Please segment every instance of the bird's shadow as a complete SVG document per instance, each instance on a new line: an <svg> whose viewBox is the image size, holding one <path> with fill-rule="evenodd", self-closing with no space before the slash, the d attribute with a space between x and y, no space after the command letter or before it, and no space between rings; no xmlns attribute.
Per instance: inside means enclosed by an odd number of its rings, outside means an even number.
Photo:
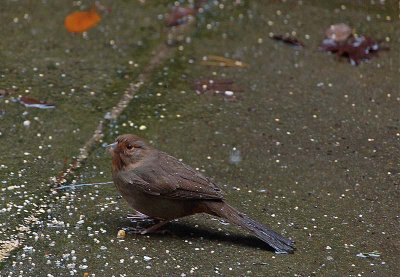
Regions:
<svg viewBox="0 0 400 277"><path fill-rule="evenodd" d="M255 237L236 234L227 233L223 231L216 231L208 228L204 226L199 226L199 225L195 227L187 223L177 221L173 221L164 226L161 230L163 232L159 232L148 234L149 237L159 240L160 238L164 238L168 237L172 239L179 238L179 240L188 239L201 239L218 242L223 242L248 247L267 250L268 251L274 252L274 249L262 241ZM135 222L128 221L128 223L126 219L122 226L120 221L118 229L126 229L135 228Z"/></svg>

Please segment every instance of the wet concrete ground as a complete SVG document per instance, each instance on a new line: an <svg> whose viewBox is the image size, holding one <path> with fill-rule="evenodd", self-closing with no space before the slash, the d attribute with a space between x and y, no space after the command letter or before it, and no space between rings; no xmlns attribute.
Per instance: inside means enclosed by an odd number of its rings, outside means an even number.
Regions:
<svg viewBox="0 0 400 277"><path fill-rule="evenodd" d="M189 32L174 56L159 67L116 122L111 122L105 132L104 142L111 142L120 133L135 133L147 139L157 147L183 160L217 181L231 204L296 241L297 250L294 255L277 255L265 247L263 243L234 227L204 215L182 219L167 226L166 233L146 236L128 235L123 239L117 239L118 229L132 224L124 218L131 211L111 184L58 191L51 190L49 178L57 175L90 137L98 122L116 103L124 91L151 58L151 50L164 43L166 31L158 16L168 11L167 1L156 4L137 2L101 2L113 11L104 17L99 26L88 32L87 38L66 33L62 25L64 16L75 9L72 3L43 3L35 5L8 1L0 19L5 26L0 51L2 64L0 84L8 93L0 102L1 178L0 241L17 242L21 233L25 234L17 249L0 264L1 276L60 276L89 274L95 276L171 275L326 276L395 276L399 271L399 142L400 138L399 109L399 34L395 3L389 1L370 4L314 1L294 2L270 1L261 4L257 1L213 1L208 11L198 17L195 28ZM317 50L326 26L345 21L360 33L385 40L391 50L357 67ZM79 183L110 181L110 158L99 143L77 175ZM218 95L195 95L192 81L208 77L233 79L244 91L235 93L237 101L228 101ZM249 68L206 67L200 64L202 57L211 54L241 60L249 64ZM28 109L12 100L20 95L26 95L57 103L54 110ZM304 49L296 49L269 39L270 32L280 34L293 33L307 45ZM232 153L241 158L235 163L231 163ZM373 252L379 252L378 257L362 257ZM26 220L35 211L35 220ZM22 124L27 120L31 121L28 128Z"/></svg>

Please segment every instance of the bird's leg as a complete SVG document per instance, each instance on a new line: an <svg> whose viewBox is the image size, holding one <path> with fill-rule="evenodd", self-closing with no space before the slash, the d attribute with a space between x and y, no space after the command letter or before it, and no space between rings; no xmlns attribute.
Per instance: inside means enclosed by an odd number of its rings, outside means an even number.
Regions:
<svg viewBox="0 0 400 277"><path fill-rule="evenodd" d="M127 233L136 234L143 234L141 235L152 233L157 233L159 229L161 227L169 222L169 220L166 220L160 221L157 219L148 218L150 219L145 219L142 221L137 221L135 222L135 226L123 227L123 228Z"/></svg>
<svg viewBox="0 0 400 277"><path fill-rule="evenodd" d="M132 226L123 227L123 228L126 232L136 234L141 234L141 233L146 231L146 230L154 225L158 224L161 220L154 218L150 217L138 211L134 211L133 215L132 213L127 215L127 219L134 225Z"/></svg>
<svg viewBox="0 0 400 277"><path fill-rule="evenodd" d="M128 214L127 217L135 226L124 227L123 229L127 232L130 233L141 234L145 234L157 232L158 229L170 221L168 220L162 220L155 218L150 217L136 210L134 214Z"/></svg>
<svg viewBox="0 0 400 277"><path fill-rule="evenodd" d="M147 228L141 232L142 235L150 233L154 233L156 231L161 227L168 223L170 221L168 220L165 220L161 221L153 225L148 228Z"/></svg>

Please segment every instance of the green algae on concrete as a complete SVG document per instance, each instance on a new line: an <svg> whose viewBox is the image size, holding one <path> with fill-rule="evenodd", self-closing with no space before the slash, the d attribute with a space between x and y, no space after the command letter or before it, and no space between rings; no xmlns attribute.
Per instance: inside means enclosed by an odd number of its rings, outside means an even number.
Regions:
<svg viewBox="0 0 400 277"><path fill-rule="evenodd" d="M104 15L101 22L97 27L82 35L71 34L66 31L63 25L64 16L75 10L87 8L90 3L76 2L59 2L21 3L7 0L2 6L0 21L2 26L0 52L0 88L6 95L0 99L1 122L0 129L0 172L1 180L0 189L2 201L0 205L0 242L15 242L20 240L17 228L33 227L34 223L24 221L31 211L38 211L43 215L49 209L48 205L53 199L49 194L49 178L55 176L79 153L79 149L91 135L106 112L112 108L128 86L137 76L148 61L154 46L164 42L163 22L156 18L167 10L163 2L148 4L122 2L115 6L113 0L101 3L111 8L112 12ZM54 103L57 108L49 110L27 108L15 101L22 95ZM35 222L40 225L38 218L34 218Z"/></svg>
<svg viewBox="0 0 400 277"><path fill-rule="evenodd" d="M399 62L399 31L394 28L395 22L385 20L385 14L368 21L371 8L362 6L344 9L341 2L331 1L330 5L266 2L251 1L245 5L237 6L227 3L200 22L196 33L177 55L161 68L150 84L144 87L118 121L110 125L104 141L111 142L120 133L135 133L149 140L157 147L177 157L215 179L226 193L227 200L234 206L296 240L297 250L294 255L274 255L260 242L233 227L201 215L183 219L168 225L166 234L143 236L129 235L124 239L117 239L117 230L130 224L125 218L130 209L112 186L87 187L53 195L57 202L43 227L38 229L38 240L28 240L27 249L11 258L17 263L2 270L7 273L23 270L26 275L36 276L39 272L59 276L88 272L97 276L122 275L180 275L311 276L362 276L366 275L393 276L399 271L398 260L399 237L398 216L399 117L398 110L400 98L396 81ZM374 37L390 37L391 51L357 67L316 50L326 26L343 21ZM195 95L192 80L205 77L233 79L245 89L236 102L225 102L222 97L210 95ZM93 152L80 176L82 182L110 181L110 156L100 147ZM207 68L198 64L201 58L209 54L218 54L250 63L250 69ZM293 32L305 42L307 48L300 50L269 40L269 33ZM240 151L241 162L233 164L228 161L234 148ZM360 258L358 253L375 251L382 253L378 258Z"/></svg>

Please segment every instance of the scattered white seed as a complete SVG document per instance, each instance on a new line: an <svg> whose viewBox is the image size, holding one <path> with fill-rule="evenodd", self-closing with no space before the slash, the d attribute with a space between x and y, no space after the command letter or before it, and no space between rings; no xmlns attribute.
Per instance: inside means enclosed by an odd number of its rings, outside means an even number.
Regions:
<svg viewBox="0 0 400 277"><path fill-rule="evenodd" d="M28 128L29 127L30 127L31 122L29 120L25 120L23 123L23 126Z"/></svg>

